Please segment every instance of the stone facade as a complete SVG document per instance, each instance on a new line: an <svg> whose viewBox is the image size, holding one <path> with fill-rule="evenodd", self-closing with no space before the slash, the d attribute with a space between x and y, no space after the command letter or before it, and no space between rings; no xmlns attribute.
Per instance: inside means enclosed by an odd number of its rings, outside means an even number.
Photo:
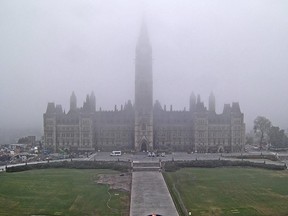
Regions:
<svg viewBox="0 0 288 216"><path fill-rule="evenodd" d="M63 112L61 105L56 105L53 103L48 103L47 109L43 116L44 120L44 141L45 147L54 151L61 151L67 149L74 151L93 151L97 150L106 151L116 150L133 151L151 151L155 150L176 151L207 152L238 152L243 150L245 139L245 131L244 116L240 109L239 103L225 104L222 114L215 113L215 96L211 93L207 110L198 94L197 100L192 92L189 102L189 110L177 111L173 111L172 106L166 111L166 106L162 107L159 101L153 102L152 56L152 50L147 31L146 26L142 25L140 36L138 40L136 48L135 73L135 105L130 100L118 110L116 105L114 111L104 111L100 110L96 111L96 101L94 93L88 95L82 107L77 107L77 100L76 96L73 92L70 98L70 109L68 113Z"/></svg>

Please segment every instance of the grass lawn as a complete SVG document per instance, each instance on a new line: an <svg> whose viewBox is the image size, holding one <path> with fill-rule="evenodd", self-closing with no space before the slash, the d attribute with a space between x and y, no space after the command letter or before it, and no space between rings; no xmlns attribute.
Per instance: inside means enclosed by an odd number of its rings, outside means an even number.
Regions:
<svg viewBox="0 0 288 216"><path fill-rule="evenodd" d="M185 168L176 172L164 173L164 176L170 191L171 191L174 185L179 193L186 209L196 216L216 215L221 215L246 216L251 215L256 216L260 215L281 216L288 216L288 171L276 171L252 168L213 168L209 169L197 168Z"/></svg>
<svg viewBox="0 0 288 216"><path fill-rule="evenodd" d="M110 197L107 185L100 185L96 183L97 175L105 173L117 173L116 171L108 170L91 170L69 169L45 169L41 170L35 170L13 173L0 173L0 215L47 215L70 215L80 216L89 215L104 216L129 215L120 212L129 212L129 193L110 190L111 198L108 205L115 210L108 208L106 204Z"/></svg>

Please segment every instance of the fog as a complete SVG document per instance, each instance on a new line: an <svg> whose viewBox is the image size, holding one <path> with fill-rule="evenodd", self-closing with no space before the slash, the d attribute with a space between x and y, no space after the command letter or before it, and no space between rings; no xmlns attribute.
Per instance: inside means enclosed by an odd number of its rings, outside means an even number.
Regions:
<svg viewBox="0 0 288 216"><path fill-rule="evenodd" d="M200 96L207 106L210 91L216 95L216 113L222 112L224 103L239 102L249 131L253 126L253 120L259 115L266 116L272 123L285 129L288 129L288 100L286 95L288 90L288 0L243 0L239 1L223 0L160 0L156 1L116 0L63 0L59 1L43 0L0 0L0 7L0 128L23 128L27 127L42 128L43 116L48 102L59 104L68 112L70 94L74 91L78 100L78 106L82 106L87 94L94 90L97 109L112 110L115 104L119 107L130 99L134 102L134 72L135 48L142 21L146 20L153 51L154 100L158 99L162 105L173 105L173 109L178 110L188 109L189 97L192 91Z"/></svg>

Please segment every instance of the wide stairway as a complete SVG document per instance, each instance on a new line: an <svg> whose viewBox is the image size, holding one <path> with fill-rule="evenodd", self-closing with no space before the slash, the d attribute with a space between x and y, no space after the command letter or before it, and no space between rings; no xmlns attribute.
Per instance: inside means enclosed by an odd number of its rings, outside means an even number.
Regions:
<svg viewBox="0 0 288 216"><path fill-rule="evenodd" d="M159 171L157 172L161 171L161 162L155 161L133 161L131 165L132 167L133 172L138 171Z"/></svg>

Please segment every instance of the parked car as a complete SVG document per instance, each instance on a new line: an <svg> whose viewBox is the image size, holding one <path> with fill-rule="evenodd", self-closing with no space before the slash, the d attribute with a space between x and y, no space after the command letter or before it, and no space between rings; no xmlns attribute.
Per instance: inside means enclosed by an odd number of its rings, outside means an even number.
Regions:
<svg viewBox="0 0 288 216"><path fill-rule="evenodd" d="M122 154L122 152L120 151L112 151L110 155L111 156L121 156Z"/></svg>

